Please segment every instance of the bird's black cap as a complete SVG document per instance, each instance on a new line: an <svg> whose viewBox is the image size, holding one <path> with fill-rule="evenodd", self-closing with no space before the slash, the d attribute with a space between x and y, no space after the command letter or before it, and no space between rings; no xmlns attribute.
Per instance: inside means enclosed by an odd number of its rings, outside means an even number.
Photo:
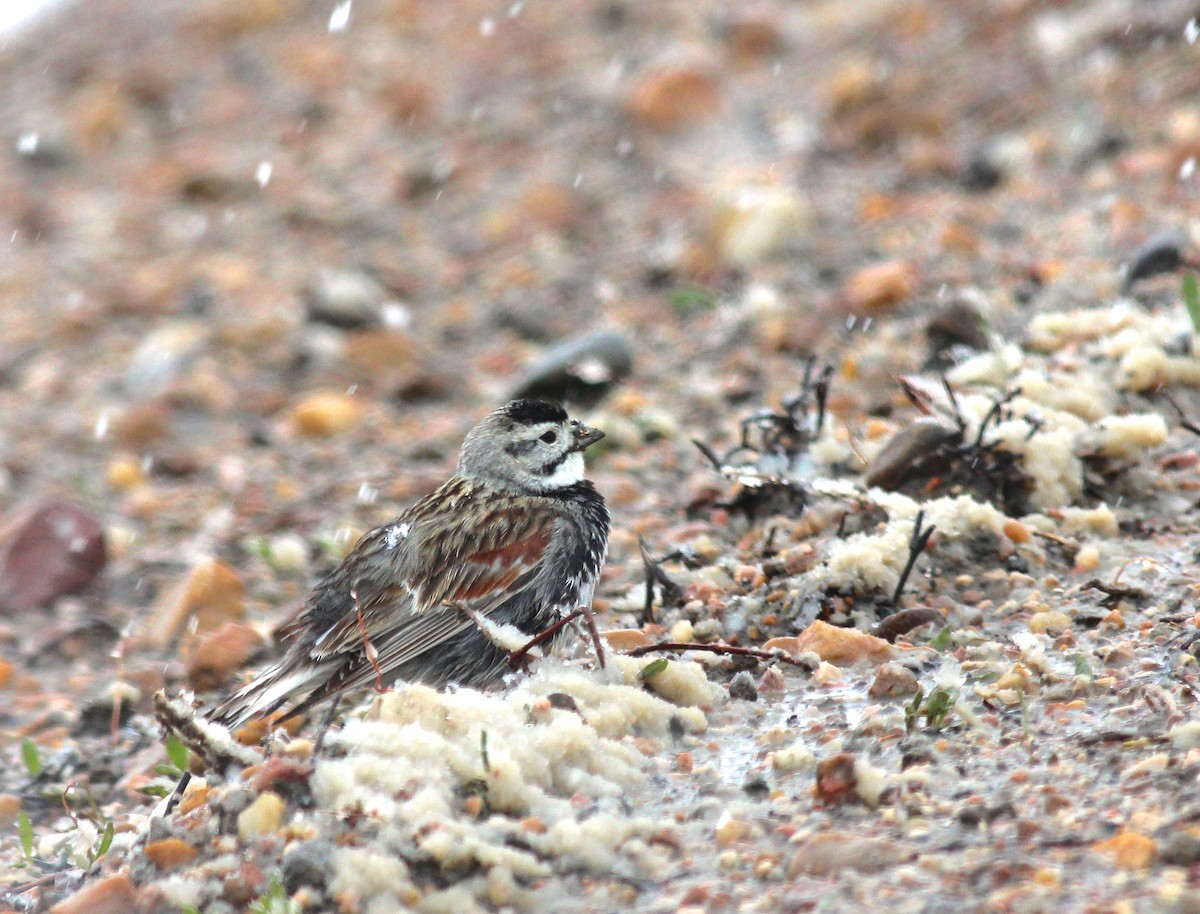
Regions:
<svg viewBox="0 0 1200 914"><path fill-rule="evenodd" d="M510 402L500 410L515 423L525 425L531 425L548 422L563 422L568 418L565 410L560 405L542 400L530 399L519 399Z"/></svg>

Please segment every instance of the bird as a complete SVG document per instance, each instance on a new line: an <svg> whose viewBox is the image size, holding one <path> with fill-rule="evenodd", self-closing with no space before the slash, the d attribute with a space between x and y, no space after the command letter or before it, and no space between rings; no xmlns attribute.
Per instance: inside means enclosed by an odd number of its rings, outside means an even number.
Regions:
<svg viewBox="0 0 1200 914"><path fill-rule="evenodd" d="M282 658L216 707L207 718L235 730L254 719L279 713L292 718L344 693L374 684L380 691L401 682L483 688L494 685L513 669L514 639L531 641L548 632L553 643L567 630L563 620L590 604L606 555L611 520L605 499L585 475L584 452L605 434L569 416L560 404L519 398L493 411L469 432L462 445L454 475L391 521L366 532L337 567L315 585L297 616L278 632L288 646Z"/></svg>

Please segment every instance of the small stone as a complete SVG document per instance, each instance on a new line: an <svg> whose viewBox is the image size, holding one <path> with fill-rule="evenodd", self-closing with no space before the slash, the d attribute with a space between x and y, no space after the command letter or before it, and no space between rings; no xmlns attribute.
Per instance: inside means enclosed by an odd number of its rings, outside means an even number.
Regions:
<svg viewBox="0 0 1200 914"><path fill-rule="evenodd" d="M216 560L205 560L196 566L175 593L171 595L160 613L150 636L152 643L163 647L184 630L193 616L196 620L194 631L199 634L215 631L227 622L241 619L244 615L244 584L234 570Z"/></svg>
<svg viewBox="0 0 1200 914"><path fill-rule="evenodd" d="M683 619L676 622L670 630L669 634L670 640L679 643L690 643L696 640L694 631L694 627L689 620Z"/></svg>
<svg viewBox="0 0 1200 914"><path fill-rule="evenodd" d="M316 840L300 843L289 848L282 861L282 878L285 889L290 893L294 893L304 886L308 886L319 889L324 887L332 866L334 846L327 841Z"/></svg>
<svg viewBox="0 0 1200 914"><path fill-rule="evenodd" d="M1163 864L1171 866L1190 866L1200 861L1200 836L1192 832L1184 831L1171 835L1166 841L1159 854L1159 859Z"/></svg>
<svg viewBox="0 0 1200 914"><path fill-rule="evenodd" d="M145 476L138 461L126 458L119 458L109 464L106 474L106 480L109 487L119 491L131 489L145 481Z"/></svg>
<svg viewBox="0 0 1200 914"><path fill-rule="evenodd" d="M790 656L797 657L806 649L801 646L800 638L792 636L782 636L769 639L761 648L766 651L780 651Z"/></svg>
<svg viewBox="0 0 1200 914"><path fill-rule="evenodd" d="M170 870L189 863L199 855L198 849L177 838L167 838L148 843L145 848L145 856L160 870Z"/></svg>
<svg viewBox="0 0 1200 914"><path fill-rule="evenodd" d="M121 872L92 883L54 906L50 910L50 914L127 914L134 909L135 891L134 885L128 876Z"/></svg>
<svg viewBox="0 0 1200 914"><path fill-rule="evenodd" d="M933 313L926 325L926 334L933 356L944 364L949 364L953 351L958 348L980 351L987 350L989 342L986 322L973 303L964 299L955 299Z"/></svg>
<svg viewBox="0 0 1200 914"><path fill-rule="evenodd" d="M696 641L702 643L709 643L718 641L724 636L724 628L720 620L713 618L708 618L700 621L693 626L693 636Z"/></svg>
<svg viewBox="0 0 1200 914"><path fill-rule="evenodd" d="M1100 562L1100 549L1094 544L1084 544L1076 553L1074 565L1074 569L1079 572L1092 572L1099 568Z"/></svg>
<svg viewBox="0 0 1200 914"><path fill-rule="evenodd" d="M846 310L858 314L876 314L909 298L913 293L917 277L916 271L912 264L903 260L894 260L862 268L850 277L841 292Z"/></svg>
<svg viewBox="0 0 1200 914"><path fill-rule="evenodd" d="M305 570L308 564L308 545L304 538L295 533L282 533L271 538L268 544L269 564L278 571L289 572L297 572Z"/></svg>
<svg viewBox="0 0 1200 914"><path fill-rule="evenodd" d="M674 131L691 127L715 115L721 107L720 89L712 75L693 67L679 67L654 70L642 76L634 87L627 106L634 117L650 128L663 131Z"/></svg>
<svg viewBox="0 0 1200 914"><path fill-rule="evenodd" d="M734 63L743 67L759 63L779 55L784 49L783 38L776 24L766 17L750 14L736 15L725 23L722 31L729 54Z"/></svg>
<svg viewBox="0 0 1200 914"><path fill-rule="evenodd" d="M842 682L844 678L840 669L832 664L821 660L813 672L812 677L813 682L819 685L829 685Z"/></svg>
<svg viewBox="0 0 1200 914"><path fill-rule="evenodd" d="M201 638L191 650L187 665L187 676L190 687L197 691L205 691L219 687L226 682L256 654L263 650L266 644L261 634L247 623L230 621Z"/></svg>
<svg viewBox="0 0 1200 914"><path fill-rule="evenodd" d="M6 829L15 823L19 816L22 806L21 797L11 794L0 794L0 828Z"/></svg>
<svg viewBox="0 0 1200 914"><path fill-rule="evenodd" d="M619 331L600 331L568 338L550 348L527 372L511 393L511 398L534 398L579 403L586 407L597 403L611 388L629 374L633 367L633 349L627 337Z"/></svg>
<svg viewBox="0 0 1200 914"><path fill-rule="evenodd" d="M255 838L276 833L282 825L285 806L283 799L276 793L268 791L261 794L245 809L238 816L237 821L238 837L245 842Z"/></svg>
<svg viewBox="0 0 1200 914"><path fill-rule="evenodd" d="M7 688L12 682L15 672L15 667L12 662L4 660L0 660L0 689Z"/></svg>
<svg viewBox="0 0 1200 914"><path fill-rule="evenodd" d="M752 827L750 823L733 818L725 818L716 826L715 833L717 845L724 848L747 837L751 833Z"/></svg>
<svg viewBox="0 0 1200 914"><path fill-rule="evenodd" d="M1129 261L1123 267L1126 290L1130 289L1136 282L1156 275L1175 271L1185 266L1187 262L1183 252L1187 244L1186 237L1172 230L1154 235L1134 251Z"/></svg>
<svg viewBox="0 0 1200 914"><path fill-rule="evenodd" d="M1071 629L1072 625L1070 617L1060 611L1042 611L1034 614L1029 620L1029 630L1035 634L1058 634Z"/></svg>
<svg viewBox="0 0 1200 914"><path fill-rule="evenodd" d="M888 662L880 666L868 691L869 696L873 698L891 698L915 694L918 689L918 679L915 673L900 663Z"/></svg>
<svg viewBox="0 0 1200 914"><path fill-rule="evenodd" d="M874 662L882 662L894 655L894 649L888 642L854 629L840 628L818 620L812 623L798 638L798 647L800 652L812 651L825 661L837 664L852 664L864 659Z"/></svg>
<svg viewBox="0 0 1200 914"><path fill-rule="evenodd" d="M753 267L766 261L792 241L798 239L812 222L809 204L795 189L780 185L761 183L743 183L721 188L716 195L713 217L713 231L717 249L723 261L733 266L744 268Z"/></svg>
<svg viewBox="0 0 1200 914"><path fill-rule="evenodd" d="M1020 521L1010 519L1005 521L1002 528L1005 536L1013 543L1019 545L1029 542L1032 537L1032 533L1028 527Z"/></svg>
<svg viewBox="0 0 1200 914"><path fill-rule="evenodd" d="M826 804L836 804L855 799L856 795L857 776L855 769L855 756L848 753L842 753L820 760L817 765L815 794Z"/></svg>
<svg viewBox="0 0 1200 914"><path fill-rule="evenodd" d="M0 547L0 609L15 611L44 607L60 596L82 592L106 565L107 556L104 532L98 520L78 507L67 502L48 502L32 509L14 522Z"/></svg>
<svg viewBox="0 0 1200 914"><path fill-rule="evenodd" d="M865 476L868 485L888 490L896 490L911 480L924 478L937 471L944 462L939 450L962 435L957 429L931 418L921 418L899 429L868 464Z"/></svg>
<svg viewBox="0 0 1200 914"><path fill-rule="evenodd" d="M305 292L305 299L309 321L346 329L366 327L379 322L382 304L386 298L386 291L375 278L362 271L339 269L327 269L321 271L317 279Z"/></svg>
<svg viewBox="0 0 1200 914"><path fill-rule="evenodd" d="M1132 870L1148 868L1154 860L1157 853L1157 844L1152 838L1135 833L1125 832L1093 845L1093 850L1110 857L1116 866L1122 869Z"/></svg>
<svg viewBox="0 0 1200 914"><path fill-rule="evenodd" d="M181 320L165 324L149 333L133 354L124 374L123 383L126 393L137 399L149 399L167 390L201 351L208 339L208 331L205 325L197 321Z"/></svg>
<svg viewBox="0 0 1200 914"><path fill-rule="evenodd" d="M735 675L729 685L729 694L731 698L748 701L758 701L758 691L753 677L749 671L743 670Z"/></svg>
<svg viewBox="0 0 1200 914"><path fill-rule="evenodd" d="M887 839L862 837L850 833L826 832L815 836L802 843L788 866L788 876L792 878L803 875L807 875L819 878L827 878L845 870L852 870L862 873L876 873L898 865L912 858L914 853L903 845Z"/></svg>
<svg viewBox="0 0 1200 914"><path fill-rule="evenodd" d="M295 406L291 415L291 424L298 434L309 437L330 437L356 426L363 416L363 406L358 399L344 394L332 393L322 393L310 396Z"/></svg>
<svg viewBox="0 0 1200 914"><path fill-rule="evenodd" d="M650 638L640 629L620 629L601 632L601 635L611 649L621 652L627 651L650 644Z"/></svg>

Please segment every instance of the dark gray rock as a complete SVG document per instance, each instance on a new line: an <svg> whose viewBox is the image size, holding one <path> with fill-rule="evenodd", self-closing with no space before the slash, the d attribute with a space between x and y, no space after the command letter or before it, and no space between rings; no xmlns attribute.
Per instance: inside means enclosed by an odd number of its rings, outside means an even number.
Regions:
<svg viewBox="0 0 1200 914"><path fill-rule="evenodd" d="M618 331L597 331L569 338L552 347L529 370L512 392L512 398L529 397L576 404L586 408L599 402L612 387L631 372L633 365L633 348L626 336Z"/></svg>

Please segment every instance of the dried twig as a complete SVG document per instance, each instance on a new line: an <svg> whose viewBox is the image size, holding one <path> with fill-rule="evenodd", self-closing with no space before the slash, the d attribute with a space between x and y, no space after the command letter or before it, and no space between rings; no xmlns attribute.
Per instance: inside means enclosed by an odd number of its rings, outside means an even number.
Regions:
<svg viewBox="0 0 1200 914"><path fill-rule="evenodd" d="M813 667L810 663L793 657L782 651L769 651L724 644L705 644L667 641L641 646L625 652L625 656L636 657L659 651L705 652L723 655L752 657L766 662L777 661L804 669L811 672Z"/></svg>

